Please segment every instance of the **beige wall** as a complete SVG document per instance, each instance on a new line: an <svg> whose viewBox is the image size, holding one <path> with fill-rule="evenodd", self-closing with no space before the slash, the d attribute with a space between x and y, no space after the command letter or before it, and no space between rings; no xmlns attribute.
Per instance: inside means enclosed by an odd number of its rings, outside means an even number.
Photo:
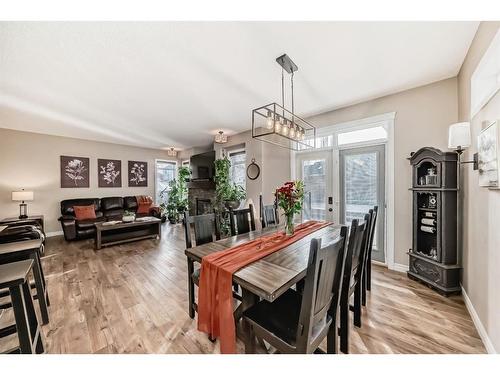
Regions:
<svg viewBox="0 0 500 375"><path fill-rule="evenodd" d="M500 190L493 190L479 187L478 180L478 172L472 170L472 165L464 165L462 169L463 173L463 237L463 286L496 352L500 352L500 293L498 287L500 271ZM482 127L482 122L486 120L500 120L500 92L471 120L470 118L470 79L475 69L499 28L500 22L482 22L479 28L458 76L459 121L471 121L472 146L464 155L464 160L470 160L473 153L477 152L477 137Z"/></svg>
<svg viewBox="0 0 500 375"><path fill-rule="evenodd" d="M169 159L165 151L112 144L10 130L0 128L0 175L2 179L0 183L0 217L18 216L19 207L17 202L11 202L11 191L23 188L34 191L34 202L28 202L28 214L45 214L46 228L48 232L61 231L60 225L57 220L60 215L59 202L64 199L84 197L95 197L137 195L145 194L154 196L154 165L155 159ZM90 188L60 188L60 155L90 157ZM118 159L122 161L122 188L97 188L97 158ZM148 187L128 187L127 178L128 160L148 161Z"/></svg>
<svg viewBox="0 0 500 375"><path fill-rule="evenodd" d="M411 170L407 158L411 152L425 146L430 146L445 150L447 146L447 130L449 125L457 121L457 78L452 78L395 94L336 110L308 118L309 121L319 127L360 119L390 112L396 112L394 133L395 175L395 263L408 265L408 257L406 253L411 246L411 228L412 218L411 193L407 190L411 185Z"/></svg>

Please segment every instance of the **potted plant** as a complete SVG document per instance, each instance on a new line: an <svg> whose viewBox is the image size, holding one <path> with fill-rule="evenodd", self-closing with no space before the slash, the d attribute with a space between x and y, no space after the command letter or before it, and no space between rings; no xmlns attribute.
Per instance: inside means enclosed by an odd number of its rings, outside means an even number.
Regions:
<svg viewBox="0 0 500 375"><path fill-rule="evenodd" d="M188 192L186 180L190 173L189 169L186 167L181 167L178 171L178 178L170 181L168 187L161 192L160 195L163 201L160 205L160 207L168 219L170 223L174 224L180 221L180 218L184 212L188 209ZM168 201L165 200L168 196Z"/></svg>
<svg viewBox="0 0 500 375"><path fill-rule="evenodd" d="M122 217L122 221L126 223L135 221L135 213L132 211L125 210Z"/></svg>
<svg viewBox="0 0 500 375"><path fill-rule="evenodd" d="M286 183L275 191L275 196L279 207L283 210L285 218L285 231L287 235L294 235L294 215L301 212L303 203L304 193L304 185L302 180L298 180L296 181L291 181Z"/></svg>

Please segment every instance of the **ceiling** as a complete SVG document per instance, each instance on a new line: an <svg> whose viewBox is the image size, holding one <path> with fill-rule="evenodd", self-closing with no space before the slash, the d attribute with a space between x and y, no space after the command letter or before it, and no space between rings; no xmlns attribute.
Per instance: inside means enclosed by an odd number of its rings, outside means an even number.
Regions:
<svg viewBox="0 0 500 375"><path fill-rule="evenodd" d="M295 77L295 108L299 115L307 116L430 83L457 75L478 26L478 22L16 22L0 22L0 127L94 140L156 148L174 147L181 149L209 143L220 128L230 134L251 128L251 109L280 99L281 69L275 61L276 56L287 53L300 68Z"/></svg>

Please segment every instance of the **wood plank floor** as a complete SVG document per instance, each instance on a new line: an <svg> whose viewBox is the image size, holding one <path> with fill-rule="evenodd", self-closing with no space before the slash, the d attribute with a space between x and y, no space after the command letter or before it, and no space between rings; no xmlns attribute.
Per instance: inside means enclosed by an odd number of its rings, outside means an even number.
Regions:
<svg viewBox="0 0 500 375"><path fill-rule="evenodd" d="M187 298L186 265L182 227L165 224L161 241L149 240L121 245L94 251L92 240L66 243L61 237L49 238L43 260L51 303L49 324L43 327L47 353L219 353L218 343L211 343L205 334L197 331L196 321L189 318L187 312ZM391 271L375 265L373 275L373 286L363 313L362 328L351 328L351 353L486 353L460 295L446 299L420 284L407 278L405 274ZM12 312L6 311L0 319L0 327L12 321ZM12 345L16 338L12 336L10 340L0 339L0 352ZM242 342L238 342L238 351L243 352Z"/></svg>

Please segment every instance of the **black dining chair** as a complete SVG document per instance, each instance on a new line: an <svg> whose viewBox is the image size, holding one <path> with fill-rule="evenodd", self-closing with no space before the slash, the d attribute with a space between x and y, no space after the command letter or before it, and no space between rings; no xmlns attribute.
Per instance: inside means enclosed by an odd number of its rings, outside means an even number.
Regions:
<svg viewBox="0 0 500 375"><path fill-rule="evenodd" d="M251 203L248 208L239 209L235 210L230 210L230 221L231 233L234 237L234 235L247 233L255 230L255 221L254 216L253 205Z"/></svg>
<svg viewBox="0 0 500 375"><path fill-rule="evenodd" d="M262 208L262 227L265 228L271 226L275 226L279 224L278 212L274 204L270 205L264 205Z"/></svg>
<svg viewBox="0 0 500 375"><path fill-rule="evenodd" d="M217 220L217 215L213 214L208 214L191 216L186 212L184 214L184 224L186 248L190 248L193 247L193 240L191 232L191 226L193 226L194 234L194 241L196 246L219 240L220 236ZM188 280L189 316L193 319L198 306L195 301L194 290L194 286L199 284L200 268L194 269L194 262L188 258Z"/></svg>
<svg viewBox="0 0 500 375"><path fill-rule="evenodd" d="M370 225L369 221L372 213L364 215L364 223L359 224L357 219L352 220L348 246L346 253L345 270L343 276L342 289L340 301L340 350L344 353L348 354L349 344L349 311L351 308L349 303L351 295L354 295L354 304L353 308L354 314L354 326L361 327L361 307L362 285L362 276L365 262L364 259L368 229Z"/></svg>
<svg viewBox="0 0 500 375"><path fill-rule="evenodd" d="M347 227L342 227L337 241L321 248L321 240L315 239L311 241L303 294L290 288L273 302L263 301L257 303L243 313L243 318L248 327L248 334L245 340L245 353L255 353L255 340L264 340L281 353L288 353L305 354L317 351L324 338L328 336L328 353L337 353L337 315L342 277L344 266L347 231Z"/></svg>
<svg viewBox="0 0 500 375"><path fill-rule="evenodd" d="M378 213L378 206L374 206L372 214L371 223L371 227L368 242L368 246L366 256L366 260L365 271L363 274L363 284L362 305L366 307L366 290L371 291L371 258L373 246L373 242L376 231L376 225Z"/></svg>

